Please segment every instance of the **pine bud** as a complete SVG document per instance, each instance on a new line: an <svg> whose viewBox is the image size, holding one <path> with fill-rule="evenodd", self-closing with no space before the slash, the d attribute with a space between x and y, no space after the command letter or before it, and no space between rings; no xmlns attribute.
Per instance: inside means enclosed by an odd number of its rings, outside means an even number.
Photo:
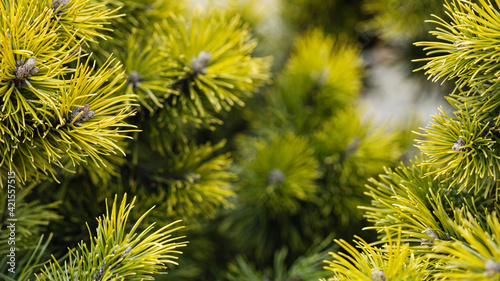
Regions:
<svg viewBox="0 0 500 281"><path fill-rule="evenodd" d="M33 58L28 59L24 65L23 67L27 70L30 71L33 69L36 63L36 57L31 57Z"/></svg>
<svg viewBox="0 0 500 281"><path fill-rule="evenodd" d="M94 116L95 115L95 111L93 110L89 111L89 104L86 104L82 107L75 107L72 112L68 117L68 123L71 123L76 118L75 122L73 124L78 127L80 127L82 123L88 120ZM75 117L79 116L78 117L78 118Z"/></svg>
<svg viewBox="0 0 500 281"><path fill-rule="evenodd" d="M39 70L40 69L35 67L36 63L36 57L32 57L25 62L22 60L17 60L15 66L15 68L16 66L14 83L15 83L17 87L19 87L23 84L28 83L27 79L38 72Z"/></svg>
<svg viewBox="0 0 500 281"><path fill-rule="evenodd" d="M440 237L433 232L428 226L426 229L427 230L427 234L432 238L436 239L440 239Z"/></svg>
<svg viewBox="0 0 500 281"><path fill-rule="evenodd" d="M185 179L190 182L193 183L198 183L200 181L201 177L200 175L194 172L189 172L185 174Z"/></svg>
<svg viewBox="0 0 500 281"><path fill-rule="evenodd" d="M361 142L361 139L359 137L355 137L348 145L345 151L347 153L345 154L350 154L356 151L359 146Z"/></svg>
<svg viewBox="0 0 500 281"><path fill-rule="evenodd" d="M383 271L373 270L371 274L373 280L378 281L386 281L385 273Z"/></svg>
<svg viewBox="0 0 500 281"><path fill-rule="evenodd" d="M285 174L279 169L275 168L270 172L268 176L267 183L270 185L279 184L283 182L286 178Z"/></svg>
<svg viewBox="0 0 500 281"><path fill-rule="evenodd" d="M119 259L120 259L122 258L130 252L132 248L130 245L129 247L127 247L125 251L120 255Z"/></svg>
<svg viewBox="0 0 500 281"><path fill-rule="evenodd" d="M206 71L206 67L211 59L213 54L203 51L201 52L200 52L196 58L192 58L192 69L194 74L204 73Z"/></svg>
<svg viewBox="0 0 500 281"><path fill-rule="evenodd" d="M131 71L127 79L127 83L130 84L135 88L139 85L142 79L141 75L136 71Z"/></svg>
<svg viewBox="0 0 500 281"><path fill-rule="evenodd" d="M429 236L434 239L443 240L442 238L437 235L428 227L426 228L427 232L428 236ZM423 238L421 240L421 244L428 244L433 243L433 241L429 239Z"/></svg>
<svg viewBox="0 0 500 281"><path fill-rule="evenodd" d="M105 270L105 266L104 265L99 268L99 272L96 275L95 279L96 281L100 281Z"/></svg>
<svg viewBox="0 0 500 281"><path fill-rule="evenodd" d="M63 14L67 12L65 11L64 11L62 7L66 5L71 1L69 0L53 0L52 4L53 6L53 10L57 12L55 13L57 17L61 16Z"/></svg>
<svg viewBox="0 0 500 281"><path fill-rule="evenodd" d="M486 270L485 273L487 277L492 277L497 274L500 273L500 263L493 260L487 260L485 263Z"/></svg>
<svg viewBox="0 0 500 281"><path fill-rule="evenodd" d="M452 149L455 151L465 151L466 149L465 145L466 145L465 141L460 138L459 137L457 141L452 147Z"/></svg>
<svg viewBox="0 0 500 281"><path fill-rule="evenodd" d="M453 41L453 45L458 48L462 48L466 46L465 43L462 43L458 41Z"/></svg>

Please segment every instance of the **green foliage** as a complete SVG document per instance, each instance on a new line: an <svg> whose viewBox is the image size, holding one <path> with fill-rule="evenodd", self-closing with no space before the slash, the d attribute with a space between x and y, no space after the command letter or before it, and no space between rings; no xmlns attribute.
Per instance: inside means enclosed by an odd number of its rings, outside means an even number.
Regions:
<svg viewBox="0 0 500 281"><path fill-rule="evenodd" d="M152 114L157 110L164 107L164 103L173 91L166 87L166 74L169 66L166 54L159 49L156 41L146 38L142 32L134 29L130 35L133 39L125 41L125 49L120 51L118 55L123 64L126 69L127 81L126 87L122 88L127 95L135 94L141 106Z"/></svg>
<svg viewBox="0 0 500 281"><path fill-rule="evenodd" d="M497 42L493 34L498 34L498 11L494 6L483 0L478 0L478 3L458 1L447 1L446 8L451 15L451 22L449 23L439 18L435 21L441 28L431 33L445 42L418 42L416 46L423 46L430 58L421 59L428 62L423 68L432 80L436 81L442 78L447 80L456 79L457 88L470 87L474 89L483 88L492 89L496 87L498 78L496 62L498 62L495 46ZM497 6L500 2L495 1Z"/></svg>
<svg viewBox="0 0 500 281"><path fill-rule="evenodd" d="M177 14L182 13L186 8L186 4L184 1L162 0L146 0L142 1L126 0L112 0L98 1L94 0L92 1L104 3L108 7L112 9L119 9L119 12L125 16L115 19L111 24L114 33L130 33L130 26L143 30L150 28L156 23L160 22L169 17L172 13Z"/></svg>
<svg viewBox="0 0 500 281"><path fill-rule="evenodd" d="M393 166L402 155L404 144L398 144L398 139L400 132L368 121L361 121L361 112L356 112L352 107L337 112L334 116L324 121L320 128L313 133L312 141L321 164L323 176L320 195L323 202L319 204L326 220L333 224L340 224L340 226L346 226L361 218L362 215L357 206L365 204L364 189L365 179L382 172L382 166ZM329 218L332 213L336 214L335 219Z"/></svg>
<svg viewBox="0 0 500 281"><path fill-rule="evenodd" d="M426 139L418 141L420 150L427 156L425 163L437 168L429 171L429 175L444 175L454 179L451 183L452 185L456 183L462 184L458 191L460 192L463 188L467 188L474 189L474 194L478 194L480 190L484 192L486 198L490 189L488 186L497 181L497 172L500 167L498 151L498 139L496 130L488 123L480 122L475 115L471 115L467 112L459 111L455 114L456 118L450 118L442 109L439 115L434 116L433 121L425 130L425 134L422 134ZM484 189L485 185L487 186L485 192Z"/></svg>
<svg viewBox="0 0 500 281"><path fill-rule="evenodd" d="M223 213L219 231L229 237L238 251L246 253L247 261L233 261L233 269L250 278L260 278L259 272L264 272L273 261L275 249L288 249L288 264L302 255L310 245L322 240L333 231L340 237L346 237L352 234L353 224L363 227L362 214L356 206L368 203L363 195L364 178L383 172L382 165L394 165L402 154L401 131L371 122L362 120L361 110L355 109L361 85L361 62L358 48L347 40L330 36L317 28L300 37L288 63L278 76L276 86L266 92L257 112L247 112L251 128L250 134L239 137L236 143L238 151L235 168L240 178L236 188L235 209Z"/></svg>
<svg viewBox="0 0 500 281"><path fill-rule="evenodd" d="M385 174L380 176L380 180L372 179L367 193L372 199L371 206L365 206L367 220L375 224L369 228L374 228L382 235L400 235L405 242L422 242L422 239L428 239L427 233L429 229L440 237L458 237L456 232L449 220L449 216L456 217L457 209L468 209L472 211L477 211L476 204L480 211L494 205L494 200L485 201L480 198L469 197L465 194L457 192L457 188L449 182L453 180L442 176L436 179L425 175L430 171L429 166L420 165L421 159L417 159L394 170L387 169ZM387 237L381 236L382 241L386 241ZM392 226L398 226L397 230Z"/></svg>
<svg viewBox="0 0 500 281"><path fill-rule="evenodd" d="M0 36L0 91L2 112L0 130L3 136L0 146L5 156L0 163L0 181L3 186L6 171L16 171L16 180L22 183L48 175L56 176L55 167L73 171L77 165L91 161L102 165L106 155L124 151L116 144L117 140L125 137L129 126L122 120L132 114L129 108L135 97L128 95L113 95L122 83L120 74L113 81L107 81L119 68L119 64L112 65L111 59L103 67L95 71L90 66L89 59L82 56L81 47L83 37L88 40L101 35L99 31L111 16L109 11L99 12L100 5L87 5L88 1L77 2L72 0L54 9L52 2L35 3L31 1L16 1L0 4L0 13L2 32ZM94 21L85 20L90 16ZM77 67L69 67L70 63Z"/></svg>
<svg viewBox="0 0 500 281"><path fill-rule="evenodd" d="M365 281L380 280L427 280L429 273L427 270L431 269L425 258L414 254L409 244L403 243L400 236L390 239L380 247L373 246L359 238L355 243L361 252L344 240L335 240L347 253L330 253L334 261L327 261L326 269L334 272L334 277L327 279L332 281L341 280L361 280Z"/></svg>
<svg viewBox="0 0 500 281"><path fill-rule="evenodd" d="M95 38L106 38L103 33L110 30L106 25L109 25L111 19L118 17L120 16L116 14L117 8L110 10L102 3L94 3L90 0L77 1L75 0L42 0L44 1L39 1L40 7L48 7L52 6L54 13L54 18L56 18L58 23L68 36L67 40L78 40L83 39L91 41L95 41ZM20 1L23 2L29 2L34 3L31 1ZM25 3L20 3L20 6Z"/></svg>
<svg viewBox="0 0 500 281"><path fill-rule="evenodd" d="M360 46L343 35L327 33L338 28L332 22L339 20L338 30L348 29L357 16L346 11L358 11L359 5L350 4L348 10L341 9L343 1L296 1L282 8L281 15L296 23L293 30L275 32L267 30L266 46L257 49L257 39L265 36L267 6L259 13L250 9L254 1L231 2L232 8L200 9L187 7L186 1L76 0L0 1L0 89L2 112L0 116L0 146L6 153L0 164L1 176L13 168L21 183L34 182L24 205L18 215L34 219L28 226L34 229L18 262L27 268L17 276L25 280L44 267L37 280L194 280L246 279L251 280L318 280L332 274L319 268L326 257L323 248L310 248L329 237L345 238L364 225L357 205L367 205L369 197L362 197L365 179L382 172L382 165L393 166L403 153L405 137L401 128L391 128L367 121L358 105L363 75ZM190 238L190 246L180 260L182 268L174 270L178 248L186 244L170 234L179 230L170 222L183 219L187 225L184 231ZM269 86L272 62L265 50L274 50L280 60L290 57L285 67L275 64L276 84ZM125 198L119 205L115 195L125 192L138 198L128 205ZM93 219L103 213L103 202L114 198L114 205L93 224ZM286 11L297 8L302 11L313 11L301 19ZM88 229L97 228L90 240L84 235L86 222ZM152 223L168 225L153 233ZM332 6L341 17L330 17ZM170 275L155 275L167 267ZM52 260L44 265L48 254L54 254ZM297 42L291 53L289 42ZM432 228L441 235L439 225ZM303 25L307 21L319 26ZM54 221L62 215L66 219Z"/></svg>
<svg viewBox="0 0 500 281"><path fill-rule="evenodd" d="M149 275L156 271L155 262L174 262L165 255L170 246L155 250L132 238L127 242L110 231L120 225L100 221L97 236L88 243L81 242L64 263L60 258L63 251L81 241L85 223L99 215L104 201L124 192L136 194L138 212L149 213L148 218L130 213L132 220L165 224L181 218L189 224L189 234L200 232L200 225L214 219L220 209L230 208L235 195L232 185L237 175L229 169L233 162L223 140L210 142L197 136L200 128L215 129L215 125L222 124L221 114L245 103L252 94L269 80L270 57L260 58L253 55L257 42L253 39L247 24L242 22L239 15L220 10L188 12L180 1L51 1L39 0L4 4L0 6L1 16L0 79L2 99L1 132L0 146L7 153L0 163L2 178L12 169L20 177L20 185L38 179L29 199L40 198L39 206L60 200L58 214L64 214L66 220L50 223L51 217L34 217L36 224L49 224L44 232L55 232L49 248L54 257L39 279L67 278L94 279L119 278L135 274L137 278L166 278ZM44 251L48 242L40 240L40 248L27 248L18 264L24 265L24 257L37 256L36 262L32 262L26 276L31 275L47 258ZM133 243L137 243L128 255L142 256L128 265L120 255ZM37 245L40 232L35 232L35 239L25 240L28 245ZM135 226L139 234L142 227L138 222ZM33 211L21 204L25 211ZM196 274L204 273L202 268Z"/></svg>
<svg viewBox="0 0 500 281"><path fill-rule="evenodd" d="M304 31L311 27L321 27L330 32L342 33L343 32L352 32L362 15L361 8L361 1L359 0L354 1L334 0L325 1L321 0L289 0L287 1L280 1L282 8L283 19L295 29L299 31Z"/></svg>
<svg viewBox="0 0 500 281"><path fill-rule="evenodd" d="M39 271L39 269L48 259L47 254L47 250L52 237L51 235L45 240L43 234L37 242L32 244L34 249L21 253L21 259L16 259L16 266L21 270L18 270L13 274L7 270L11 267L8 263L11 259L6 254L0 261L2 262L2 266L0 266L0 271L8 273L9 274L0 273L0 277L7 281L19 281L32 280L29 278L32 278L34 273Z"/></svg>
<svg viewBox="0 0 500 281"><path fill-rule="evenodd" d="M442 166L432 172L436 175L441 174L452 176L456 183L464 183L460 189L467 188L473 188L475 193L484 192L486 197L491 189L496 187L498 166L498 150L497 146L498 138L498 116L496 109L499 102L495 94L496 77L494 50L489 47L495 44L494 40L489 34L497 33L495 23L498 19L496 7L482 0L477 3L460 1L451 1L445 5L447 9L452 15L452 22L448 23L440 18L436 21L442 28L432 33L445 42L419 42L417 46L424 46L431 57L422 60L427 61L426 66L420 69L425 69L430 78L434 80L443 79L447 80L456 79L457 90L449 98L450 103L456 108L455 117L450 117L443 112L434 117L434 122L428 126L423 135L429 139L421 141L419 147L428 157L425 162L434 166Z"/></svg>
<svg viewBox="0 0 500 281"><path fill-rule="evenodd" d="M94 236L90 241L89 247L84 243L80 244L77 250L70 251L69 260L61 265L56 259L46 266L36 280L106 280L111 278L116 279L139 280L155 280L150 275L165 268L165 264L175 264L176 254L181 254L176 248L185 246L185 242L177 242L184 237L172 237L171 233L180 229L180 227L172 228L173 223L165 226L151 233L153 225L149 226L140 233L136 233L141 222L148 212L142 215L134 224L130 230L126 231L128 217L134 205L135 197L130 204L126 204L126 194L118 207L117 196L111 208L106 210L106 214L97 220L99 225Z"/></svg>
<svg viewBox="0 0 500 281"><path fill-rule="evenodd" d="M256 45L256 41L252 40L247 28L238 17L226 18L224 13L213 11L206 14L195 12L191 15L189 23L182 17L173 16L173 23L165 22L159 27L160 32L168 35L161 41L169 58L169 67L166 73L169 79L169 87L176 92L172 102L173 105L179 104L180 110L188 111L193 115L205 116L206 108L210 108L209 112L227 111L236 104L243 105L244 99L268 78L269 58L252 58L251 53Z"/></svg>
<svg viewBox="0 0 500 281"><path fill-rule="evenodd" d="M28 195L32 192L36 185L32 184L20 190L17 190L15 194L15 201L11 200L9 205L8 197L10 193L4 192L0 193L0 198L2 214L0 225L0 253L1 257L0 276L5 280L26 280L33 277L33 273L38 271L39 267L49 259L49 254L47 249L53 234L49 234L47 238L42 234L46 231L50 222L59 220L63 218L56 211L61 202L46 204L41 204L39 200L31 200L27 199ZM15 257L15 261L17 269L14 274L7 271L9 261L12 247L16 248ZM12 244L14 240L8 239L15 238L15 244ZM13 217L17 221L10 221ZM10 234L15 233L14 237Z"/></svg>
<svg viewBox="0 0 500 281"><path fill-rule="evenodd" d="M231 164L230 153L221 154L217 152L224 146L225 142L221 142L215 145L208 143L201 145L190 143L186 145L179 145L173 153L164 158L160 158L152 162L149 155L140 161L140 165L135 167L128 175L123 177L130 190L145 202L150 202L142 206L158 205L162 219L169 218L180 218L187 222L192 222L198 219L204 220L214 217L215 213L221 208L230 206L229 198L234 196L230 183L236 179L236 175L228 170Z"/></svg>
<svg viewBox="0 0 500 281"><path fill-rule="evenodd" d="M289 269L286 265L285 259L287 255L287 251L283 248L282 250L275 252L272 267L262 272L260 272L254 268L252 264L247 261L244 257L240 256L236 257L235 261L228 266L229 271L226 275L227 280L235 281L239 280L250 281L256 281L273 280L277 281L292 280L302 280L306 281L319 280L320 278L328 276L329 272L318 270L321 264L323 259L327 256L325 251L320 252L301 257L293 262Z"/></svg>
<svg viewBox="0 0 500 281"><path fill-rule="evenodd" d="M47 225L52 221L61 219L62 217L56 213L56 210L60 203L61 202L56 202L49 204L39 204L39 200L33 201L28 201L26 197L37 186L31 183L31 185L22 189L17 191L15 195L17 204L8 204L8 193L3 191L0 195L0 199L2 203L2 215L1 228L0 253L3 255L9 252L10 244L8 239L10 232L6 227L10 225L9 218L15 217L19 223L17 224L16 231L17 237L19 241L16 245L18 248L23 250L32 249L33 244L33 240L38 240L41 233L45 230Z"/></svg>
<svg viewBox="0 0 500 281"><path fill-rule="evenodd" d="M294 214L300 211L300 202L311 199L309 194L313 194L317 190L314 182L320 175L318 171L318 163L313 156L313 151L309 148L309 144L305 138L299 137L292 135L278 136L269 142L264 140L252 140L248 142L253 143L254 155L245 155L240 163L242 171L240 178L241 184L235 189L239 196L239 200L245 204L254 204L260 207L260 205L272 216L279 214Z"/></svg>
<svg viewBox="0 0 500 281"><path fill-rule="evenodd" d="M368 175L377 174L380 170L380 166L388 166L399 158L402 150L398 143L399 131L392 130L382 124L378 124L369 120L361 120L362 116L360 112L351 107L346 108L338 111L335 115L324 121L320 128L315 131L312 138L315 144L317 156L326 164L331 164L340 163L343 168L342 174L339 180L346 181L367 178Z"/></svg>
<svg viewBox="0 0 500 281"><path fill-rule="evenodd" d="M500 238L500 224L496 212L488 214L485 221L476 219L472 213L466 213L466 218L459 223L455 222L454 226L465 241L454 241L450 243L441 243L435 247L435 251L440 254L434 257L440 259L444 266L444 270L436 275L439 280L497 280L500 276L499 264L500 254L498 246L498 242Z"/></svg>
<svg viewBox="0 0 500 281"><path fill-rule="evenodd" d="M413 39L424 36L428 31L428 26L423 22L430 18L429 11L439 15L444 14L441 12L443 3L442 1L430 0L364 0L362 8L365 13L372 16L371 18L362 24L362 27L368 31L375 32L383 39L390 40Z"/></svg>
<svg viewBox="0 0 500 281"><path fill-rule="evenodd" d="M280 94L281 102L285 105L295 127L300 132L305 132L309 129L316 128L320 122L332 115L335 111L353 103L358 96L361 86L361 60L359 54L359 50L354 44L343 38L337 38L324 34L319 28L308 32L300 37L295 45L295 49L283 71L277 79L277 86Z"/></svg>
<svg viewBox="0 0 500 281"><path fill-rule="evenodd" d="M448 99L454 108L454 113L447 113L443 108L419 134L422 138L416 141L422 155L409 163L403 163L396 169L389 169L377 179L371 179L367 194L372 200L371 205L363 207L366 212L366 218L374 225L367 228L378 230L378 241L371 244L356 242L362 254L343 241L339 242L347 253L332 254L335 260L326 266L336 274L333 280L398 280L406 278L413 280L497 280L500 273L498 246L499 233L498 208L498 116L496 90L498 80L496 72L496 44L497 24L500 19L497 1L481 1L449 0L445 5L451 22L437 17L438 30L431 33L443 41L416 43L428 51L427 65L419 70L425 70L431 79L455 80L456 88ZM374 246L379 244L395 245L382 250ZM392 254L401 251L404 255Z"/></svg>
<svg viewBox="0 0 500 281"><path fill-rule="evenodd" d="M249 139L242 142L242 147L248 152L241 155L240 170L240 181L235 190L238 195L235 210L231 210L231 215L227 217L221 226L221 231L230 234L237 246L249 252L254 252L257 257L264 258L271 257L275 249L288 245L295 251L306 246L301 240L301 229L287 218L301 213L304 202L314 200L317 187L314 181L319 177L317 160L313 157L313 153L306 139L289 134L268 140ZM250 218L248 213L254 213Z"/></svg>

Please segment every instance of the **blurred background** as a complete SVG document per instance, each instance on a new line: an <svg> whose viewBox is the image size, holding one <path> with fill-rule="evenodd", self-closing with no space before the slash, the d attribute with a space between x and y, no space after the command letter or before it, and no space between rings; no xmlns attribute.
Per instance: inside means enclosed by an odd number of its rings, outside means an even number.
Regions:
<svg viewBox="0 0 500 281"><path fill-rule="evenodd" d="M413 46L414 42L430 39L429 31L435 29L436 25L425 21L436 20L432 15L444 16L443 0L408 1L386 0L344 1L340 0L312 1L258 0L254 1L202 0L191 0L190 6L211 6L228 7L235 4L244 17L253 23L254 32L266 40L260 42L263 56L271 53L275 58L275 68L279 67L280 60L284 60L287 54L279 51L291 47L296 36L313 27L319 27L332 34L346 34L362 46L362 54L365 70L365 86L361 91L361 102L366 105L367 114L381 122L385 121L394 122L414 113L424 125L431 120L430 115L436 112L437 106L447 106L444 95L449 90L429 81L421 81L426 79L422 73L413 73L413 71L423 64L411 61L424 57L425 52L420 48Z"/></svg>

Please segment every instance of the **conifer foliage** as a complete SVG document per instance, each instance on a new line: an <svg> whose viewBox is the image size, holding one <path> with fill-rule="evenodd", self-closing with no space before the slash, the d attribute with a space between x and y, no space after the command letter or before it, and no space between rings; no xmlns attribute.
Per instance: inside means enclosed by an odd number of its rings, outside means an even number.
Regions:
<svg viewBox="0 0 500 281"><path fill-rule="evenodd" d="M0 7L1 18L0 53L1 91L1 129L2 140L0 144L4 156L0 162L1 182L5 184L7 171L14 171L18 182L24 183L36 179L55 176L56 168L74 171L76 166L83 163L92 162L99 166L103 165L105 155L123 153L123 148L117 143L121 139L126 138L132 127L123 120L133 113L130 105L135 99L130 95L116 95L116 91L122 83L121 64L110 58L102 67L94 67L84 47L86 40L95 40L103 35L104 24L113 17L112 11L102 9L102 5L91 4L86 1L3 1ZM94 20L88 21L89 16Z"/></svg>
<svg viewBox="0 0 500 281"><path fill-rule="evenodd" d="M229 199L235 195L230 183L236 179L236 174L230 170L232 160L228 151L221 151L227 141L219 140L212 142L195 138L199 129L213 130L215 125L221 124L220 114L243 105L254 92L269 79L270 57L255 57L253 51L257 44L248 27L237 14L212 9L208 11L190 10L179 1L160 0L148 1L39 0L35 1L17 1L1 0L0 5L0 115L0 148L3 154L0 164L0 183L7 184L7 175L15 174L15 183L24 190L17 193L18 212L14 214L19 221L17 252L17 265L24 269L14 273L4 270L1 277L10 280L141 280L154 279L153 274L165 271L181 253L175 249L186 244L178 241L180 236L170 236L173 231L178 232L182 227L171 228L172 222L182 219L193 229L200 223L213 219L219 209L231 206ZM2 205L1 249L3 258L11 251L8 243L7 206ZM103 213L103 206L114 199L113 207L95 225L95 218ZM138 199L127 205L125 192L133 193ZM146 223L165 225L154 232ZM2 193L2 202L9 202L6 194ZM117 196L123 197L121 205ZM134 202L138 203L132 212Z"/></svg>
<svg viewBox="0 0 500 281"><path fill-rule="evenodd" d="M499 60L496 54L498 43L496 38L499 34L498 24L500 20L499 1L476 1L450 0L445 3L447 17L435 17L436 31L430 32L439 40L415 43L429 53L423 60L427 64L421 68L433 80L452 80L457 86L448 99L453 108L453 112L440 111L427 126L418 132L417 146L422 152L421 156L394 169L387 169L385 174L371 180L366 193L372 200L371 205L364 207L368 219L373 224L370 228L378 231L378 241L372 244L356 239L357 249L342 240L336 242L348 253L333 253L327 269L333 272L332 280L448 280L497 280L500 276L500 263L498 247L498 174L499 170L498 105L496 92L498 87L497 66Z"/></svg>
<svg viewBox="0 0 500 281"><path fill-rule="evenodd" d="M495 38L498 12L489 2L450 1L446 6L454 21L435 20L442 25L435 34L447 43L423 42L430 55L423 69L433 78L457 79L457 90L448 98L457 111L453 114L442 112L420 133L424 138L417 143L424 155L396 168L409 143L405 127L386 126L366 117L359 102L364 73L361 46L344 32L349 30L360 9L359 0L350 5L347 13L341 9L343 1L299 0L281 8L281 18L291 26L289 41L277 43L284 48L272 54L273 46L258 47L259 41L271 43L257 10L246 10L253 1L231 1L230 7L200 9L178 0L0 0L0 152L0 182L5 186L10 173L16 176L17 259L18 271L7 274L8 237L6 204L0 204L0 277L6 280L314 280L331 277L335 280L371 280L480 278L499 278L498 242L496 206L498 114ZM362 233L356 237L358 250L344 241L366 225L362 214L378 232L379 245L369 244ZM322 270L328 252L335 248L344 251L334 255ZM377 1L366 1L366 9L379 12ZM341 16L334 19L325 11L331 9ZM0 202L8 202L9 194L0 193ZM284 61L273 66L271 55ZM481 257L482 264L470 257ZM366 189L366 179L372 177Z"/></svg>

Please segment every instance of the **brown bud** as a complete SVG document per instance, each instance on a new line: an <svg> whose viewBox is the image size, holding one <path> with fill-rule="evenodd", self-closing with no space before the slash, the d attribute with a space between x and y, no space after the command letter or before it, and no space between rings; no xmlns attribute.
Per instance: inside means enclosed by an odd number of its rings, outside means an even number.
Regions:
<svg viewBox="0 0 500 281"><path fill-rule="evenodd" d="M14 73L15 74L15 78L13 81L16 86L19 87L23 84L28 84L28 83L27 79L36 74L39 70L40 69L35 67L37 61L36 57L32 57L25 62L22 60L17 60L15 64L16 69Z"/></svg>
<svg viewBox="0 0 500 281"><path fill-rule="evenodd" d="M89 104L86 104L82 107L75 107L68 117L68 123L74 122L73 124L78 127L80 127L82 123L90 119L95 115L95 111L93 110L89 110L90 108Z"/></svg>

